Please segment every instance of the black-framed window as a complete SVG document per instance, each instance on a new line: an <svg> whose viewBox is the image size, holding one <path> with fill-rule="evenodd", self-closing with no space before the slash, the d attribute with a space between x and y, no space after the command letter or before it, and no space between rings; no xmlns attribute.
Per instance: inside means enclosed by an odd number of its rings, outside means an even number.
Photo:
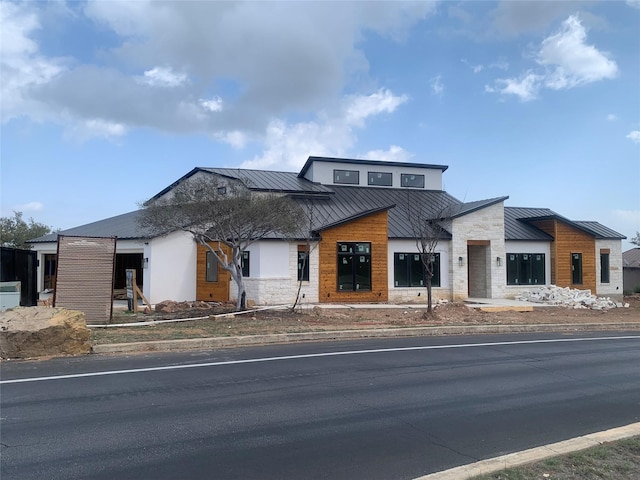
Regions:
<svg viewBox="0 0 640 480"><path fill-rule="evenodd" d="M507 285L545 285L545 254L541 253L507 253Z"/></svg>
<svg viewBox="0 0 640 480"><path fill-rule="evenodd" d="M420 253L394 253L394 287L423 287L427 285L427 273ZM438 288L441 284L440 265L440 253L431 253L432 270L431 285Z"/></svg>
<svg viewBox="0 0 640 480"><path fill-rule="evenodd" d="M216 257L214 253L210 251L206 251L206 282L218 282L218 262Z"/></svg>
<svg viewBox="0 0 640 480"><path fill-rule="evenodd" d="M392 186L392 173L380 172L368 172L368 185L381 186Z"/></svg>
<svg viewBox="0 0 640 480"><path fill-rule="evenodd" d="M355 184L355 185L359 184L359 171L349 170L344 170L334 169L333 174L334 179L334 183L339 184Z"/></svg>
<svg viewBox="0 0 640 480"><path fill-rule="evenodd" d="M305 251L298 251L297 262L297 277L298 281L309 281L309 254Z"/></svg>
<svg viewBox="0 0 640 480"><path fill-rule="evenodd" d="M600 252L600 268L601 266L600 275L600 283L610 283L610 253Z"/></svg>
<svg viewBox="0 0 640 480"><path fill-rule="evenodd" d="M241 262L242 276L245 277L249 277L250 275L250 252L248 251L243 251L241 257Z"/></svg>
<svg viewBox="0 0 640 480"><path fill-rule="evenodd" d="M338 282L338 291L370 291L372 283L371 278L371 244L367 242L340 242L337 244L338 250L337 260Z"/></svg>
<svg viewBox="0 0 640 480"><path fill-rule="evenodd" d="M425 176L416 174L401 174L401 187L405 187L424 188L425 184Z"/></svg>
<svg viewBox="0 0 640 480"><path fill-rule="evenodd" d="M583 282L582 259L582 253L571 253L571 258L572 280L572 284L577 285L581 285Z"/></svg>

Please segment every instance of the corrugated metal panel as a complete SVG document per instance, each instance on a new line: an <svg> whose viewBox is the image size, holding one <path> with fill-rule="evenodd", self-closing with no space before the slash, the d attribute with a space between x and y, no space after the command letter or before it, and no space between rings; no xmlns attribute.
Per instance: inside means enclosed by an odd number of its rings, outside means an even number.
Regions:
<svg viewBox="0 0 640 480"><path fill-rule="evenodd" d="M54 294L54 305L84 312L88 323L99 322L110 320L112 315L112 306L113 284L116 244L116 237L78 237L59 235L58 240L56 283Z"/></svg>

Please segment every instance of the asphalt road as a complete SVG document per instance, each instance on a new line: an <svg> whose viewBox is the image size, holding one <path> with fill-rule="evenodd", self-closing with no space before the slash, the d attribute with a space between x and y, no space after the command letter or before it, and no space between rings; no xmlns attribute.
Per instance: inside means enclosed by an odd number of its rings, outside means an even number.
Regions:
<svg viewBox="0 0 640 480"><path fill-rule="evenodd" d="M555 336L551 334L397 339L290 345L193 353L95 357L2 363L0 429L2 479L318 479L407 479L483 459L640 421L640 335L617 332Z"/></svg>

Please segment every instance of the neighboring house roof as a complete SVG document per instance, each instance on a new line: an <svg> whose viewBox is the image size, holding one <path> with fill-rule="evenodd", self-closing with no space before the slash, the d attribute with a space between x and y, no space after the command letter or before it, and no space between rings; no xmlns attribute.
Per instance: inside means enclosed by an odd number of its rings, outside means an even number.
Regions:
<svg viewBox="0 0 640 480"><path fill-rule="evenodd" d="M137 221L140 211L135 211L112 217L88 224L57 232L51 233L46 235L29 241L29 243L42 243L57 242L58 235L100 237L111 237L115 236L119 239L138 239L147 238L138 226Z"/></svg>
<svg viewBox="0 0 640 480"><path fill-rule="evenodd" d="M377 161L358 159L351 159L326 157L309 156L301 171L296 175L300 178L304 177L305 174L315 160L316 161L326 163L338 163L360 165L364 164L374 166L379 165L383 166L402 167L420 168L437 169L443 172L448 169L448 166L442 165L427 164L406 162L381 161Z"/></svg>
<svg viewBox="0 0 640 480"><path fill-rule="evenodd" d="M637 247L622 253L623 263L623 267L628 268L640 268L640 247Z"/></svg>

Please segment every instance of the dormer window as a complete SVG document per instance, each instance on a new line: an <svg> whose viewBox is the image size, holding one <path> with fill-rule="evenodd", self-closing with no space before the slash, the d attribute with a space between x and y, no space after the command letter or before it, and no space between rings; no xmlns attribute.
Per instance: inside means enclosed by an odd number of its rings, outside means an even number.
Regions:
<svg viewBox="0 0 640 480"><path fill-rule="evenodd" d="M420 188L424 188L425 184L425 175L409 174L401 174L401 186L404 187Z"/></svg>
<svg viewBox="0 0 640 480"><path fill-rule="evenodd" d="M349 170L343 170L333 169L334 184L344 184L359 185L359 171Z"/></svg>

